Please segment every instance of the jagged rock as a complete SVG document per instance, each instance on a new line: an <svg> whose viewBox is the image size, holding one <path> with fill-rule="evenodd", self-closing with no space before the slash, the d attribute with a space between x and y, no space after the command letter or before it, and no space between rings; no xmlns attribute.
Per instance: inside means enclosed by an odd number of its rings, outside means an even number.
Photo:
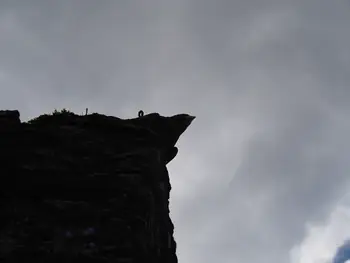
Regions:
<svg viewBox="0 0 350 263"><path fill-rule="evenodd" d="M20 114L18 110L0 110L0 125L2 126L16 124L20 124Z"/></svg>
<svg viewBox="0 0 350 263"><path fill-rule="evenodd" d="M18 111L0 111L1 132L0 137L0 204L0 258L5 262L76 262L80 260L86 262L177 262L176 251L176 243L173 237L174 227L169 216L169 194L171 187L166 166L176 155L178 150L175 144L180 136L195 118L186 114L164 117L156 113L141 116L134 119L124 120L111 116L96 114L81 116L68 112L62 114L42 115L26 123L20 123Z"/></svg>

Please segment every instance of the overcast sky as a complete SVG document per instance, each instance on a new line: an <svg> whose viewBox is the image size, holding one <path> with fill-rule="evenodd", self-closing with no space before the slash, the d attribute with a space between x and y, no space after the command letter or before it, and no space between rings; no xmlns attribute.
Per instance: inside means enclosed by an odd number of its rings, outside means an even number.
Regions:
<svg viewBox="0 0 350 263"><path fill-rule="evenodd" d="M38 0L0 0L0 109L19 109L22 121L65 107L77 113L88 111L126 118L136 117L141 108L145 113L156 112L168 116L185 112L197 117L178 142L179 154L168 166L173 189L171 193L171 216L175 226L175 237L178 244L177 254L180 263L284 263L343 263L347 259L335 254L340 251L349 251L350 225L350 178L349 104L350 98L350 2L345 0L161 0L62 0L58 1Z"/></svg>

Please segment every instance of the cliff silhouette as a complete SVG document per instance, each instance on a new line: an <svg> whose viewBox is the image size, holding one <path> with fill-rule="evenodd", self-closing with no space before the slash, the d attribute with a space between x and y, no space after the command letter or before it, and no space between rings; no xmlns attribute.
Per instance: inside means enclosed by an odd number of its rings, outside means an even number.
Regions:
<svg viewBox="0 0 350 263"><path fill-rule="evenodd" d="M188 127L195 117L186 114L164 117L156 113L144 115L134 119L122 119L95 113L83 115L78 115L66 110L42 115L27 122L21 122L19 112L15 110L0 112L0 241L0 262L131 262L177 263L176 244L173 235L174 227L169 216L169 195L171 187L166 166L176 155L178 151L175 145L180 136Z"/></svg>

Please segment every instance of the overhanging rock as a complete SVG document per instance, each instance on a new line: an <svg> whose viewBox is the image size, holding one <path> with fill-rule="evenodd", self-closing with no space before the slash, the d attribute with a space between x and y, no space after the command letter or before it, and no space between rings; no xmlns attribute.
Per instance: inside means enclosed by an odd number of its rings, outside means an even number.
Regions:
<svg viewBox="0 0 350 263"><path fill-rule="evenodd" d="M19 111L0 111L0 208L0 256L3 262L150 262L177 263L176 244L173 235L174 226L169 216L169 195L171 188L166 164L176 156L177 152L175 145L179 137L195 118L186 114L164 117L156 113L145 115L135 119L124 120L111 116L96 114L81 116L68 112L51 115L42 115L26 123L19 120Z"/></svg>

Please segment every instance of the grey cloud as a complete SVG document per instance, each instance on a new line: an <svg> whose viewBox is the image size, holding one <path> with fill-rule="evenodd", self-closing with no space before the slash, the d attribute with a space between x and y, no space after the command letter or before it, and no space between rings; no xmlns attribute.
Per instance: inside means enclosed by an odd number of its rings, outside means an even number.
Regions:
<svg viewBox="0 0 350 263"><path fill-rule="evenodd" d="M249 142L242 162L235 174L227 193L220 189L212 193L210 189L199 190L202 186L196 186L200 192L196 196L199 201L194 208L192 202L183 206L189 209L182 212L187 220L191 219L191 223L187 223L190 229L197 229L199 237L208 240L200 242L202 250L209 250L216 246L227 247L227 259L235 259L239 262L276 262L287 261L288 252L291 247L303 238L306 222L315 222L324 220L329 213L334 201L345 193L347 178L347 155L349 144L344 142L338 143L336 138L344 136L345 130L339 133L335 132L344 129L340 124L316 109L304 109L301 116L297 114L294 119L288 118L284 120L280 116L280 125L255 137L254 141ZM198 261L203 262L211 262L219 253L219 248L217 254L199 256ZM207 234L210 228L214 235L201 235L201 231ZM215 180L216 173L213 168L211 180ZM231 169L227 164L226 171Z"/></svg>
<svg viewBox="0 0 350 263"><path fill-rule="evenodd" d="M234 1L223 0L157 1L50 1L0 1L0 75L1 91L0 102L3 108L19 108L23 120L62 106L81 113L86 107L94 111L126 117L136 117L139 109L143 109L145 113L157 111L165 115L188 113L198 117L179 141L179 154L169 166L173 187L171 204L179 250L179 260L186 262L287 262L289 249L302 239L306 222L324 220L336 199L347 187L348 132L349 66L348 3L321 0L271 1L250 0Z"/></svg>

